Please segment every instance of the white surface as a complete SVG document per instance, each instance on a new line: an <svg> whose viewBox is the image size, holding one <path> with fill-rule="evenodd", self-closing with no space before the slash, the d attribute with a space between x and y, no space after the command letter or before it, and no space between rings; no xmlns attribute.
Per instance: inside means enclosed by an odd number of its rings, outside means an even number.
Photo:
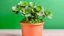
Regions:
<svg viewBox="0 0 64 36"><path fill-rule="evenodd" d="M59 30L50 29L52 30L48 29L50 30L45 29L43 32L43 36L64 36L64 30L60 30L58 29ZM21 35L21 30L15 29L17 30L12 30L8 29L10 30L0 30L0 36L21 36L22 34Z"/></svg>

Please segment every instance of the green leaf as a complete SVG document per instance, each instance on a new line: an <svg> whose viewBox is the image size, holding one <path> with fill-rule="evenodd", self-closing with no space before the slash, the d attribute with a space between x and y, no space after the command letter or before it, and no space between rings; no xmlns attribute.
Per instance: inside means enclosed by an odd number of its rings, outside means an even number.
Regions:
<svg viewBox="0 0 64 36"><path fill-rule="evenodd" d="M31 19L32 22L35 22L34 19Z"/></svg>
<svg viewBox="0 0 64 36"><path fill-rule="evenodd" d="M30 24L32 24L32 21L29 21Z"/></svg>
<svg viewBox="0 0 64 36"><path fill-rule="evenodd" d="M38 19L35 19L35 23L38 23Z"/></svg>
<svg viewBox="0 0 64 36"><path fill-rule="evenodd" d="M30 2L30 7L34 7L36 3L34 2Z"/></svg>
<svg viewBox="0 0 64 36"><path fill-rule="evenodd" d="M27 8L25 11L25 14L29 14L29 10Z"/></svg>
<svg viewBox="0 0 64 36"><path fill-rule="evenodd" d="M17 9L18 11L22 10L22 8L18 6Z"/></svg>
<svg viewBox="0 0 64 36"><path fill-rule="evenodd" d="M43 19L43 16L38 16L38 19L41 19L39 20Z"/></svg>
<svg viewBox="0 0 64 36"><path fill-rule="evenodd" d="M44 11L44 12L46 16L50 15L51 13L51 11L47 9Z"/></svg>
<svg viewBox="0 0 64 36"><path fill-rule="evenodd" d="M52 12L46 12L46 15L48 15Z"/></svg>
<svg viewBox="0 0 64 36"><path fill-rule="evenodd" d="M24 1L22 1L21 4L21 6L27 6L28 4L28 2Z"/></svg>
<svg viewBox="0 0 64 36"><path fill-rule="evenodd" d="M38 19L38 22L40 22L40 19Z"/></svg>
<svg viewBox="0 0 64 36"><path fill-rule="evenodd" d="M51 14L51 11L46 11L48 12L45 12L46 17L47 16Z"/></svg>
<svg viewBox="0 0 64 36"><path fill-rule="evenodd" d="M35 8L37 12L38 12L42 10L42 6L38 6Z"/></svg>

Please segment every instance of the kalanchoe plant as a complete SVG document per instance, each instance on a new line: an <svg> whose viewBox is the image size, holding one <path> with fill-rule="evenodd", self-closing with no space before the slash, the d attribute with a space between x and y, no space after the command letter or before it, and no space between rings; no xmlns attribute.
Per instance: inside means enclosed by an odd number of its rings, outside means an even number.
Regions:
<svg viewBox="0 0 64 36"><path fill-rule="evenodd" d="M50 18L51 19L52 18L52 14L50 10L46 9L46 10L42 7L44 6L36 6L36 3L34 2L32 2L20 1L18 4L12 7L12 11L16 14L18 14L20 12L22 16L26 17L22 20L20 21L22 22L33 23L37 23L44 22L44 20L42 20L46 17Z"/></svg>

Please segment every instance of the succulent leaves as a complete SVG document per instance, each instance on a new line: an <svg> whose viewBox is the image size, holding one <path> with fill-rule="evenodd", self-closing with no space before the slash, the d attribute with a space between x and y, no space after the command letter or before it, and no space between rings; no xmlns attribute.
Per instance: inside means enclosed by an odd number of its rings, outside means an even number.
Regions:
<svg viewBox="0 0 64 36"><path fill-rule="evenodd" d="M22 14L25 18L25 19L21 21L23 21L31 23L36 23L43 22L44 17L46 17L46 16L51 19L52 18L52 14L51 11L47 10L49 9L44 10L43 6L36 6L36 3L34 2L20 1L18 4L12 7L12 11L17 14L20 12L21 14L22 12Z"/></svg>
<svg viewBox="0 0 64 36"><path fill-rule="evenodd" d="M48 16L49 19L52 19L52 12L48 9L45 10L45 15Z"/></svg>

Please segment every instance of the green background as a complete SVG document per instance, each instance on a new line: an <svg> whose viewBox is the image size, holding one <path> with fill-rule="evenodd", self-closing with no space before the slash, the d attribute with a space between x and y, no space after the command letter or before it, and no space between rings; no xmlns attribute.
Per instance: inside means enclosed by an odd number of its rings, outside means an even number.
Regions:
<svg viewBox="0 0 64 36"><path fill-rule="evenodd" d="M45 24L44 24L44 27L45 29L64 29L64 0L25 0L26 1L30 2L33 1L33 2L37 2L37 5L39 4L39 5L42 5L43 7L50 9L52 12L53 13L53 18L52 19L45 18ZM0 29L20 29L21 28L20 21L21 19L25 18L21 16L20 12L19 14L15 14L12 12L12 6L18 3L19 1L21 1L21 0L0 0ZM24 1L24 0L23 0Z"/></svg>

